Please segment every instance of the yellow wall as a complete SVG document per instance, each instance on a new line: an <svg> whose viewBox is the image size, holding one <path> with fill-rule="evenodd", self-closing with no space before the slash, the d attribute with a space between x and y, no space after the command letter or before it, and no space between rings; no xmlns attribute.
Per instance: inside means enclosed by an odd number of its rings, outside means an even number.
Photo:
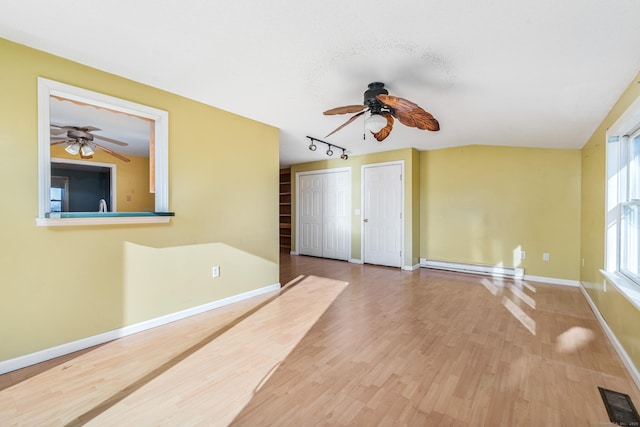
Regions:
<svg viewBox="0 0 640 427"><path fill-rule="evenodd" d="M640 94L640 72L632 82L609 113L596 130L582 151L582 214L581 237L582 242L581 257L585 261L581 271L581 281L600 312L637 368L640 369L640 312L621 294L612 286L604 287L600 269L604 268L605 251L604 242L605 219L606 143L606 129L612 125Z"/></svg>
<svg viewBox="0 0 640 427"><path fill-rule="evenodd" d="M0 235L0 361L5 360L142 321L277 283L279 250L278 235L278 129L178 96L0 39L0 149L0 179L5 185L2 192ZM58 81L169 111L169 208L177 214L168 224L55 227L37 227L38 194L37 76ZM211 279L211 266L221 265L221 277Z"/></svg>
<svg viewBox="0 0 640 427"><path fill-rule="evenodd" d="M155 209L155 194L149 192L149 187L150 183L149 176L149 158L137 156L127 155L131 162L125 162L115 158L108 154L97 150L94 154L92 159L81 159L79 155L73 156L66 152L63 145L51 146L51 157L92 162L107 163L116 165L116 196L117 211L122 212L153 212ZM112 210L110 204L108 209Z"/></svg>
<svg viewBox="0 0 640 427"><path fill-rule="evenodd" d="M419 239L416 234L416 226L419 216L419 203L415 203L416 196L420 193L419 188L419 172L417 171L419 155L416 149L401 149L359 156L350 156L348 160L326 158L322 150L317 151L319 157L324 157L324 159L314 162L295 165L291 166L292 182L292 236L292 251L296 250L295 242L296 226L296 205L295 201L296 187L296 173L337 168L351 168L352 192L351 253L351 259L362 260L361 247L361 226L362 216L352 215L355 209L362 209L361 202L361 169L363 165L397 161L404 161L404 180L406 196L404 206L405 218L404 267L415 266L419 263L418 250Z"/></svg>
<svg viewBox="0 0 640 427"><path fill-rule="evenodd" d="M447 149L421 152L421 188L422 194L421 257L436 260L524 268L525 274L536 276L577 281L579 276L580 184L580 151L474 145ZM526 259L520 259L517 255L520 249L526 251ZM543 261L543 252L550 253L550 262Z"/></svg>

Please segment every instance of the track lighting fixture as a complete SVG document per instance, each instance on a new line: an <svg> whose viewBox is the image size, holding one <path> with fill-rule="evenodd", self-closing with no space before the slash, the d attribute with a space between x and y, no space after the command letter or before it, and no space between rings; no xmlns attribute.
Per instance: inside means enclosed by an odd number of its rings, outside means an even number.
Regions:
<svg viewBox="0 0 640 427"><path fill-rule="evenodd" d="M311 137L307 136L311 141L308 147L310 151L316 151L317 147L314 142L324 143L328 147L326 152L327 156L333 156L334 152L331 147L342 150L342 154L340 156L341 159L346 160L348 159L348 155L346 153L346 149L330 143Z"/></svg>

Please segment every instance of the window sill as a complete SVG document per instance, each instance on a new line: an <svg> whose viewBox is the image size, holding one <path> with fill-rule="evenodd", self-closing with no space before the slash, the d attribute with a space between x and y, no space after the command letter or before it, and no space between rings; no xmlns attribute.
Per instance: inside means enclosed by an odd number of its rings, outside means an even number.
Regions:
<svg viewBox="0 0 640 427"><path fill-rule="evenodd" d="M604 270L600 270L606 281L610 283L623 295L640 311L640 287L629 279L617 272L609 272Z"/></svg>
<svg viewBox="0 0 640 427"><path fill-rule="evenodd" d="M36 226L66 226L89 225L133 224L166 223L170 222L170 218L175 215L173 212L105 212L101 213L95 212L76 212L68 213L50 213L44 218L36 218Z"/></svg>

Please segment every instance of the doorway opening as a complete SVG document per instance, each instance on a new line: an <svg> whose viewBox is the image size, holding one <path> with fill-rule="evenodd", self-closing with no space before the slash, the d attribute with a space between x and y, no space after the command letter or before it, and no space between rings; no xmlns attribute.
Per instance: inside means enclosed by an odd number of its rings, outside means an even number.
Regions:
<svg viewBox="0 0 640 427"><path fill-rule="evenodd" d="M79 161L51 159L51 179L50 188L51 212L117 212L116 198L114 193L116 166L111 164L101 164Z"/></svg>

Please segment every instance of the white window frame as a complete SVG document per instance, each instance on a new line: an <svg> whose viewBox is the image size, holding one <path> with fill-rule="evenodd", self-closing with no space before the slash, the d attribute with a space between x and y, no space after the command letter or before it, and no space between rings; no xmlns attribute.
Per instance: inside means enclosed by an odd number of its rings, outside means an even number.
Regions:
<svg viewBox="0 0 640 427"><path fill-rule="evenodd" d="M640 309L640 265L638 265L635 272L625 269L622 264L623 252L623 224L625 220L624 213L626 207L640 206L640 201L629 197L629 185L631 157L630 153L631 143L634 138L640 138L640 96L631 105L607 131L606 148L606 190L605 217L606 221L605 240L605 267L602 272L606 279L622 292L636 307ZM640 241L637 248L640 250ZM640 186L640 182L635 185Z"/></svg>

